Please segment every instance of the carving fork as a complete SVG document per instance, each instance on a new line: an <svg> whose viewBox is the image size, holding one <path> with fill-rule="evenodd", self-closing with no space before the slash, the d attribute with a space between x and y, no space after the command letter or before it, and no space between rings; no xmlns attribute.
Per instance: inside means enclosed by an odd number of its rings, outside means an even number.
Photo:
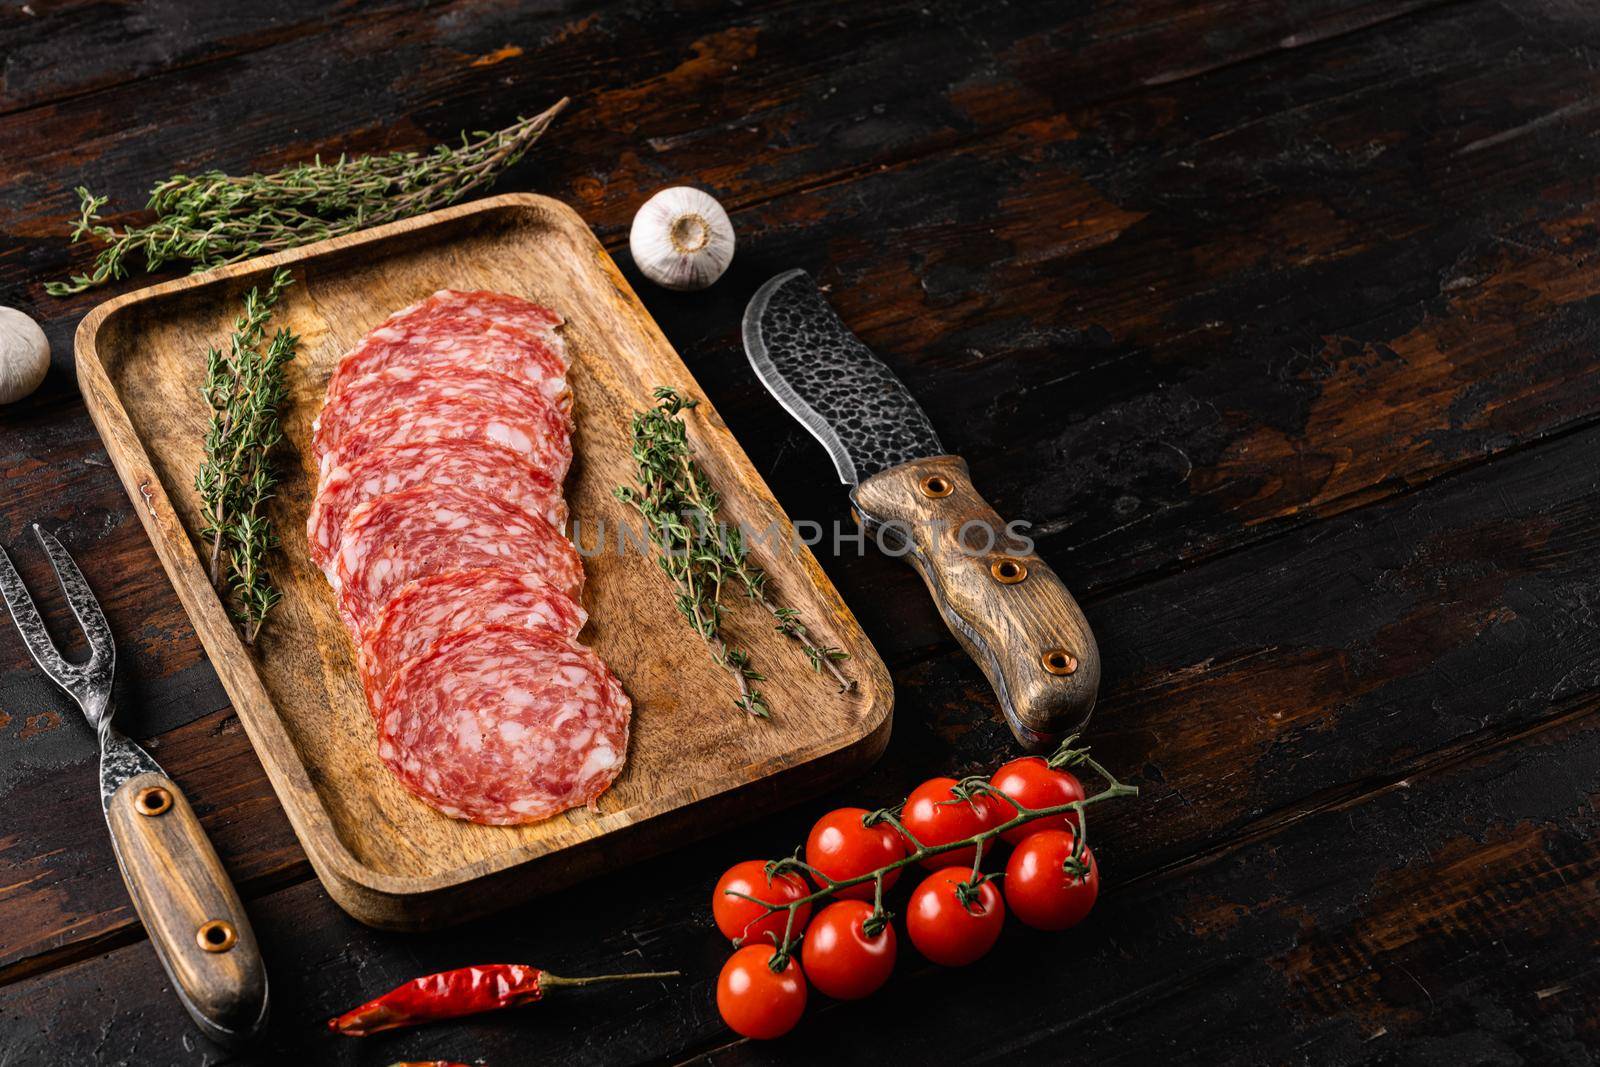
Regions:
<svg viewBox="0 0 1600 1067"><path fill-rule="evenodd" d="M0 549L0 590L27 648L39 668L74 699L99 737L101 801L119 867L134 906L185 1009L208 1038L234 1046L261 1031L269 1009L267 979L256 940L237 894L185 796L146 751L113 726L112 685L116 653L108 622L77 565L56 538L34 523L33 530L49 559L92 653L86 663L67 662L48 635L38 611L10 558Z"/></svg>

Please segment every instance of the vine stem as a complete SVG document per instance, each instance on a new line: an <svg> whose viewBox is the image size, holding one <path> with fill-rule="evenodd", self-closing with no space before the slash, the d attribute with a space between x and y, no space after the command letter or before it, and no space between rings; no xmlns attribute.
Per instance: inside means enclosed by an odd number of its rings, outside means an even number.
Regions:
<svg viewBox="0 0 1600 1067"><path fill-rule="evenodd" d="M822 878L826 883L822 888L785 903L775 904L736 890L725 889L723 893L760 905L768 915L787 909L788 913L784 936L773 959L786 958L792 953L792 930L798 909L837 895L842 890L871 881L876 881L874 918L882 915L882 887L884 876L933 856L969 848L975 849L972 884L997 875L984 875L979 868L986 843L1017 827L1052 816L1071 813L1077 817L1078 829L1074 836L1073 860L1078 860L1087 849L1087 808L1099 802L1138 795L1138 788L1121 782L1116 776L1088 755L1087 749L1071 750L1076 734L1064 740L1057 754L1070 753L1071 763L1087 766L1108 783L1101 791L1079 800L1040 808L1030 808L980 777L968 777L952 787L953 799L944 803L965 803L972 794L985 794L1001 798L1014 807L1016 815L1004 822L963 839L939 845L925 845L904 827L893 808L880 809L863 818L865 825L885 821L915 848L903 858L848 879L833 879L793 856L768 863L768 878L798 869Z"/></svg>

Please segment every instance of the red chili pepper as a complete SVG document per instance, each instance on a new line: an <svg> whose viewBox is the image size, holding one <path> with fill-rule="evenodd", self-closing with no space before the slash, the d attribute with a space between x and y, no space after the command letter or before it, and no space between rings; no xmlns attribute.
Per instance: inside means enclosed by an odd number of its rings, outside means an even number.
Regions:
<svg viewBox="0 0 1600 1067"><path fill-rule="evenodd" d="M564 979L530 966L518 964L493 964L461 968L416 978L328 1022L330 1031L354 1037L366 1036L386 1030L518 1006L542 1000L547 989L568 986L581 986L618 981L675 977L681 972L651 972Z"/></svg>

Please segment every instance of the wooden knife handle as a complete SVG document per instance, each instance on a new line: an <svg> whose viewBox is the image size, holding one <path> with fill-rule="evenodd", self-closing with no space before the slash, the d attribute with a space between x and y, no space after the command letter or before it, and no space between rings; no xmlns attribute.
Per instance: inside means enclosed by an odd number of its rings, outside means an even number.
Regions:
<svg viewBox="0 0 1600 1067"><path fill-rule="evenodd" d="M1005 523L972 486L966 462L957 456L936 456L897 466L862 481L852 494L861 521L890 553L905 552L924 580L951 632L987 674L1017 740L1029 748L1041 748L1084 726L1094 706L1101 672L1096 641L1077 603L1051 568L1030 549L1025 535L1008 533Z"/></svg>
<svg viewBox="0 0 1600 1067"><path fill-rule="evenodd" d="M188 1012L207 1035L224 1043L239 1042L258 1032L266 1020L267 978L258 945L240 900L190 804L174 781L159 773L142 773L119 786L106 808L106 816L122 875L135 907L164 966Z"/></svg>

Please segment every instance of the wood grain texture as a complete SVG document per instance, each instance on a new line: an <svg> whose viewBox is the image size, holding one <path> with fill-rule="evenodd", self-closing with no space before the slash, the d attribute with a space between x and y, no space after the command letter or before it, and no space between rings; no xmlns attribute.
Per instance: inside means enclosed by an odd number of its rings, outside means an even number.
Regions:
<svg viewBox="0 0 1600 1067"><path fill-rule="evenodd" d="M362 921L405 929L465 920L674 843L734 815L753 816L776 791L762 780L778 775L787 790L815 788L865 766L881 752L890 724L891 693L883 665L808 551L785 537L754 552L785 601L799 610L823 644L844 649L855 690L838 694L771 625L734 614L730 631L763 670L773 720L756 720L734 709L730 679L679 617L659 571L612 489L633 479L627 424L659 384L699 390L576 213L547 198L511 194L119 298L94 311L80 327L78 368L85 395L119 472L316 870L334 897ZM305 551L305 523L316 481L309 434L329 375L341 354L389 313L441 288L510 290L560 310L573 363L576 465L568 484L575 537L586 554L587 643L614 666L635 704L628 765L593 813L582 809L527 827L484 827L447 819L408 794L377 761L374 731L330 590ZM254 648L244 648L204 575L193 538L203 526L192 484L208 414L196 388L194 354L225 334L240 293L280 266L298 272L278 319L299 336L302 355L291 367L285 432L290 458L271 513L284 543L274 571L284 598ZM693 416L692 444L707 474L722 493L728 521L784 532L789 523L708 404Z"/></svg>
<svg viewBox="0 0 1600 1067"><path fill-rule="evenodd" d="M238 895L182 790L166 775L145 772L123 783L106 804L107 825L131 900L177 994L210 1036L233 1045L252 1040L266 1023L268 1012L267 976L255 934Z"/></svg>
<svg viewBox="0 0 1600 1067"><path fill-rule="evenodd" d="M922 577L950 631L985 672L1016 739L1029 750L1042 750L1086 726L1098 695L1101 670L1099 649L1081 609L1053 570L1032 550L1031 541L1015 535L972 485L967 464L958 456L939 456L909 462L866 478L850 495L867 529L906 557Z"/></svg>
<svg viewBox="0 0 1600 1067"><path fill-rule="evenodd" d="M852 1008L821 1004L794 1047L730 1045L703 986L619 990L479 1023L330 1046L315 1020L423 970L512 955L567 971L651 962L713 975L724 957L703 904L726 864L793 846L827 804L889 801L933 771L980 769L1010 745L985 680L949 637L913 573L872 553L821 560L896 673L897 724L884 760L851 786L802 807L447 937L390 936L358 928L321 895L243 734L79 403L71 372L71 328L97 295L50 302L38 286L88 258L62 238L81 181L131 210L172 169L265 167L336 150L423 146L578 90L578 109L500 189L541 189L576 204L615 248L637 203L664 183L703 183L732 209L741 244L732 271L706 294L639 293L792 516L849 521L827 459L750 379L735 327L748 292L779 269L810 267L843 316L905 379L1003 515L1035 521L1040 552L1082 598L1107 651L1104 697L1090 737L1145 796L1096 826L1109 888L1091 927L1059 939L1012 934L959 984L907 961L885 995L910 1023L885 1035L908 1055L1185 1062L1204 1050L1238 1063L1587 1062L1595 1046L1589 745L1546 725L1595 715L1593 454L1584 434L1598 410L1593 212L1600 30L1590 6L1551 0L1206 2L683 5L630 0L578 10L494 2L341 6L337 24L299 4L271 24L247 5L159 22L139 8L35 1L36 19L7 7L0 134L28 150L0 157L0 299L42 320L57 364L40 395L0 416L5 539L46 515L98 585L124 649L128 719L185 787L257 916L275 978L292 985L259 1062L446 1056L484 1062L741 1062L809 1059L840 1030L877 1023L886 1000ZM12 641L0 643L0 788L10 817L0 835L0 1044L16 1061L216 1062L162 985L130 914L92 794L92 746Z"/></svg>

